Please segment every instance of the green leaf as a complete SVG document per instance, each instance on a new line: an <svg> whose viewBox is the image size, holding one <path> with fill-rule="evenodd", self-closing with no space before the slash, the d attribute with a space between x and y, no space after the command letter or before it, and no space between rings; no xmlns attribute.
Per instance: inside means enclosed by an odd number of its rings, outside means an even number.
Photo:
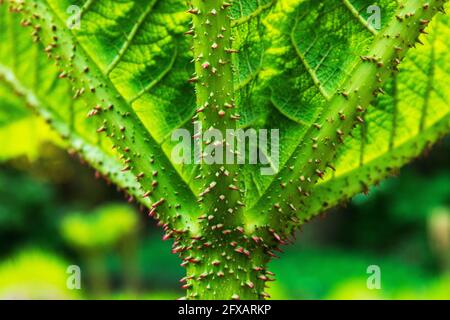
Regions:
<svg viewBox="0 0 450 320"><path fill-rule="evenodd" d="M98 208L92 212L74 212L64 217L61 224L60 230L63 237L68 243L80 250L96 250L101 251L113 247L117 245L136 230L138 222L137 217L133 209L128 206L117 204L109 204ZM100 234L98 230L104 230Z"/></svg>
<svg viewBox="0 0 450 320"><path fill-rule="evenodd" d="M21 18L8 13L5 6L2 10L2 69L11 71L21 83L47 104L54 104L42 108L60 117L68 126L67 135L78 133L84 142L99 146L109 156L116 155L107 139L92 134L92 127L102 128L100 121L85 120L85 116L98 104L104 110L114 101L122 114L129 112L132 119L128 122L142 141L151 140L139 153L166 158L160 146L166 154L170 154L171 144L167 138L176 127L186 126L195 109L195 97L191 93L192 87L185 81L193 70L188 64L192 56L189 49L190 43L182 35L190 18L185 13L186 8L183 1L125 1L121 2L99 1L48 1L16 1L16 6L28 6L44 20L36 31L35 40L40 40L43 45L32 45L18 23ZM257 2L238 2L232 7L234 47L241 51L233 60L236 72L235 85L242 127L281 128L281 164L285 164L293 156L309 127L317 121L323 111L359 63L361 55L367 54L379 32L368 24L365 10L369 5L368 1L266 1ZM416 105L399 106L413 93L414 84L425 81L411 74L421 74L429 84L416 95L417 99L426 99L426 120L420 119L421 132L431 127L448 114L448 91L445 87L436 89L429 68L438 69L440 75L447 76L446 47L441 43L441 49L429 50L429 40L421 50L426 53L433 52L424 65L417 57L423 56L417 51L405 60L407 64L387 89L390 94L394 90L396 95L382 98L367 112L365 129L358 129L341 149L334 176L338 177L356 167L386 154L404 141L409 141L420 133L410 130L418 119L405 119L407 115L420 113L420 102ZM246 166L246 202L252 207L276 178L260 176L255 166ZM43 46L50 57L59 55L76 65L72 70L63 71L67 66L62 62L56 68L45 62L40 52ZM382 26L387 26L393 20L397 5L391 1L381 1ZM65 24L72 14L67 9L74 4L81 8L81 28L69 30ZM179 173L189 185L193 173L174 165L165 158L164 163L172 173L164 176L176 177ZM69 77L81 98L69 101L67 97L72 89L55 76L55 69L60 71L59 77ZM380 148L380 142L389 131L393 136L387 147ZM441 16L438 23L444 31L448 30L447 17ZM138 162L133 172L137 176L144 165ZM192 194L187 185L181 196ZM126 147L117 141L120 155ZM15 46L7 39L18 37ZM104 116L106 121L113 120L117 116ZM395 118L395 125L392 120L380 121L376 119ZM434 32L430 38L435 42L438 37ZM71 52L73 45L78 45L76 53ZM56 35L61 38L55 41L50 38ZM53 99L42 99L51 93ZM86 89L96 90L94 94L88 93ZM335 204L340 198L327 202ZM178 178L178 187L184 183ZM169 190L171 182L163 187ZM38 64L30 58L38 58ZM414 68L415 63L423 66ZM184 202L189 203L189 195Z"/></svg>
<svg viewBox="0 0 450 320"><path fill-rule="evenodd" d="M253 222L259 215L264 224L268 212L273 211L271 206L275 205L274 219L279 219L280 214L290 215L285 211L296 211L303 222L312 216L364 190L421 153L423 149L449 132L449 90L436 79L436 75L448 79L448 60L444 58L449 47L441 42L448 34L448 16L439 16L435 24L442 28L443 39L433 32L436 26L426 29L433 34L429 38L421 37L425 44L422 48L410 51L400 66L400 72L391 76L382 93L359 119L365 123L349 135L345 132L344 123L349 116L347 112L341 113L352 98L350 88L359 88L355 105L366 107L373 97L368 94L369 99L364 102L363 90L374 85L382 76L383 70L371 77L367 69L362 73L362 79L355 76L367 63L366 56L375 53L379 59L394 45L382 44L389 36L398 32L398 16L403 17L410 8L400 14L390 10L392 3L382 6L382 12L388 13L384 28L378 32L368 30L363 17L355 18L355 12L349 9L349 2L344 6L338 4L340 15L331 15L329 21L339 20L345 25L338 34L341 38L337 43L345 46L336 50L341 54L327 63L328 53L324 53L325 43L314 44L321 39L313 33L311 42L301 36L301 44L307 49L301 50L293 39L295 32L286 36L284 48L289 48L289 37L293 48L281 51L285 56L277 61L289 61L288 51L293 57L297 54L306 71L310 78L308 86L313 93L307 107L314 106L315 115L309 119L292 118L300 124L306 120L308 129L285 148L294 147L298 150L290 152L290 159L284 163L284 171L270 185L269 189L265 188L267 181L259 181L253 174L252 181L260 182L258 190L266 190L251 210ZM327 138L343 134L345 140L337 150L337 160L331 153L325 154L320 148L321 136ZM328 131L328 136L310 129L314 122ZM289 98L288 89L283 87L278 90L283 99ZM332 33L336 27L336 23L328 25L329 30L321 30L322 34ZM330 8L324 5L324 14L316 16L317 21L323 19ZM313 182L319 179L317 194L308 179ZM302 189L294 195L291 185L297 185ZM383 62L378 61L381 70L389 63L389 59ZM283 214L278 208L278 204L286 202ZM289 80L277 78L276 82L279 86ZM350 11L348 19L342 19L346 10ZM350 170L344 182L338 180ZM330 72L319 73L321 69L331 68ZM308 64L305 58L311 54L313 58ZM409 0L406 5L421 6ZM284 32L279 32L276 39L281 39ZM299 26L290 26L285 30L293 30ZM319 9L326 1L315 4ZM324 23L319 28L326 29L328 24ZM351 28L352 21L354 28L362 27L360 31ZM285 103L289 108L297 104ZM306 13L311 16L309 10L299 10ZM329 84L330 79L336 82L332 89L333 84ZM294 130L290 130L291 137L296 134ZM360 1L359 8L366 8L369 4L364 7ZM294 22L302 24L305 19ZM300 89L303 81L298 79ZM299 177L306 179L297 183ZM328 166L328 174L323 170ZM440 46L433 45L437 40ZM337 186L330 187L335 181ZM314 60L314 49L317 55ZM303 116L309 112L301 112ZM429 100L432 95L433 103Z"/></svg>
<svg viewBox="0 0 450 320"><path fill-rule="evenodd" d="M420 155L426 149L431 147L434 142L448 133L450 125L450 89L444 84L450 82L450 65L448 61L449 45L444 39L450 39L450 18L445 15L438 15L429 27L430 37L421 37L424 45L412 50L401 66L401 70L386 87L387 94L379 99L368 111L365 117L367 123L353 133L356 138L349 137L346 142L346 147L340 150L337 159L336 171L328 175L323 182L318 184L315 197L308 203L308 209L304 216L310 216L349 199L356 194L368 190L370 186L381 181L388 176L397 174L398 169Z"/></svg>
<svg viewBox="0 0 450 320"><path fill-rule="evenodd" d="M38 158L40 149L42 143L49 142L68 148L72 152L76 152L107 178L128 191L131 195L135 195L139 201L146 205L150 205L148 201L136 194L140 187L133 175L128 172L121 172L121 166L114 158L107 154L96 144L91 144L82 136L69 127L52 109L38 100L36 96L21 85L10 71L0 66L0 73L3 77L4 82L0 84L5 90L0 91L0 114L8 119L0 128L0 134L3 148L0 156L0 160L7 160L25 155L31 160ZM37 118L32 109L42 116ZM27 109L25 105L31 108ZM15 90L14 94L11 89Z"/></svg>
<svg viewBox="0 0 450 320"><path fill-rule="evenodd" d="M80 154L91 154L87 159L108 178L116 182L128 192L152 209L160 205L167 210L167 219L173 219L173 225L188 221L195 199L192 193L173 167L159 145L148 132L127 100L111 82L108 77L93 58L80 46L76 47L77 54L74 53L76 40L71 30L66 27L64 18L57 15L58 9L49 10L48 4L41 1L15 2L11 2L12 10L32 16L25 18L18 15L9 13L7 7L1 6L2 20L2 39L2 73L9 76L10 83L28 93L37 102L38 112L45 117L64 138L70 139L76 135L77 143L70 142ZM30 38L29 31L19 25L29 25L29 19L36 19L40 22L33 26L35 45ZM48 57L57 59L57 66L47 63ZM186 211L182 217L178 218L178 211ZM15 37L14 45L9 41L10 37ZM113 139L103 138L105 133ZM95 118L86 116L98 114ZM119 170L118 163L122 163Z"/></svg>
<svg viewBox="0 0 450 320"><path fill-rule="evenodd" d="M217 0L145 0L11 0L8 5L0 5L0 75L69 145L104 175L145 205L166 231L164 238L175 237L173 251L179 254L187 268L186 287L190 298L252 299L265 297L264 284L272 278L265 266L279 245L286 243L292 232L312 216L358 193L395 171L449 131L449 101L448 18L440 15L429 29L428 24L443 8L445 0L378 1L380 30L370 23L373 17L367 9L374 4L368 0L236 0L231 3ZM261 165L209 164L180 165L172 162L171 153L177 142L170 139L174 130L184 128L193 133L192 119L210 129L280 129L280 169L273 177L260 175ZM273 168L277 161L262 148ZM223 141L201 141L203 148ZM210 276L208 287L202 279ZM230 268L225 276L221 268ZM12 112L7 124L15 118ZM424 47L413 49L423 42ZM226 276L226 284L219 279Z"/></svg>
<svg viewBox="0 0 450 320"><path fill-rule="evenodd" d="M33 106L74 149L85 156L92 165L169 222L183 229L187 226L195 233L199 226L194 219L203 213L196 203L202 183L197 182L198 166L171 164L170 156L174 143L169 137L176 128L192 129L191 118L195 114L197 99L192 85L187 82L195 69L192 60L192 40L184 35L191 21L185 2L180 0L112 1L37 0L33 1L11 1L9 6L20 14L8 12L7 5L0 6L0 71L17 90L33 101ZM327 123L326 115L344 106L352 114L356 105L340 93L356 79L364 89L376 85L374 71L360 58L373 52L391 50L395 40L385 42L386 50L378 49L386 33L395 30L413 38L418 30L406 32L395 16L410 8L424 11L409 19L418 25L419 16L433 17L435 5L441 6L441 1L430 2L430 10L421 9L426 1L408 0L403 10L396 1L379 1L382 28L378 31L368 23L370 1L362 0L278 0L239 1L231 6L233 48L240 51L232 59L234 74L234 93L240 119L238 128L280 128L280 174L273 176L261 176L259 164L242 167L242 189L248 219L261 226L267 223L265 212L279 201L296 202L297 192L286 191L278 201L280 185L298 177L308 165L310 151L315 125ZM305 192L312 195L294 206L302 207L301 218L306 218L340 202L365 189L393 172L449 131L449 104L447 44L449 22L447 16L439 15L428 30L430 36L420 36L425 45L409 51L395 77L383 70L384 96L362 100L365 124L353 130L347 129L344 141L336 150L322 149L324 162L336 171L319 169L324 178ZM80 7L80 28L67 28L76 11L67 10L73 5ZM366 77L354 78L362 71L366 72ZM340 129L330 124L328 131Z"/></svg>

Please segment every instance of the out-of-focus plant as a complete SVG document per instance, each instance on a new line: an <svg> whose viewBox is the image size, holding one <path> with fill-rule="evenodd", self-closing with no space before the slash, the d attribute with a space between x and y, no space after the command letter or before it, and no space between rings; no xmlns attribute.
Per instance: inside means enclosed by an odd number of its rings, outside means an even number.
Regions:
<svg viewBox="0 0 450 320"><path fill-rule="evenodd" d="M12 256L6 261L0 264L0 299L77 299L82 297L79 290L72 290L67 287L67 281L68 275L66 272L69 264L57 256L35 249L26 249Z"/></svg>
<svg viewBox="0 0 450 320"><path fill-rule="evenodd" d="M74 212L67 215L61 222L61 231L63 236L71 246L77 249L85 260L91 281L91 288L95 296L103 296L109 293L109 284L108 273L105 263L105 254L115 249L120 250L124 267L125 283L130 290L136 289L136 242L138 223L136 212L127 206L118 204L109 204L101 207L90 212Z"/></svg>
<svg viewBox="0 0 450 320"><path fill-rule="evenodd" d="M118 204L112 204L103 206L90 212L74 212L67 215L63 220L61 224L61 228L63 235L71 245L85 251L94 250L99 251L108 250L112 247L118 245L123 239L136 232L138 220L134 211L130 207Z"/></svg>
<svg viewBox="0 0 450 320"><path fill-rule="evenodd" d="M444 213L450 206L450 177L447 167L443 167L425 175L409 168L403 171L401 178L394 178L383 181L380 186L373 188L369 195L359 195L353 199L352 206L345 210L352 215L352 226L347 226L347 230L342 237L347 244L351 243L354 249L371 247L375 251L382 251L388 254L394 254L401 256L412 264L422 263L426 268L436 268L438 264L440 269L445 270L445 255L442 248L436 249L444 244L449 233L446 224L447 219ZM448 149L445 149L441 152L446 153Z"/></svg>
<svg viewBox="0 0 450 320"><path fill-rule="evenodd" d="M291 248L285 253L284 258L273 262L271 267L280 279L270 287L269 292L277 299L407 299L450 299L450 289L448 285L448 276L444 275L436 276L395 256L371 254L363 251L357 251L346 248L332 248L313 246L303 246L299 248ZM367 287L367 280L370 275L366 272L367 267L376 263L381 269L380 289L375 289Z"/></svg>
<svg viewBox="0 0 450 320"><path fill-rule="evenodd" d="M57 218L58 208L56 202L55 192L48 183L37 181L29 176L19 173L15 170L0 170L0 257L11 254L16 250L23 246L37 245L46 246L59 245L55 243L57 231Z"/></svg>
<svg viewBox="0 0 450 320"><path fill-rule="evenodd" d="M0 81L0 138L1 144L0 161L7 160L19 156L25 155L32 160L37 158L40 154L40 149L43 142L51 141L59 144L61 140L57 134L49 128L43 119L37 118L32 110L28 108L18 108L15 106L23 104L22 97L11 93L11 88L5 85L5 83Z"/></svg>
<svg viewBox="0 0 450 320"><path fill-rule="evenodd" d="M447 274L450 278L450 207L440 208L439 207L434 209L431 213L428 221L430 245L437 256L439 261L440 266Z"/></svg>

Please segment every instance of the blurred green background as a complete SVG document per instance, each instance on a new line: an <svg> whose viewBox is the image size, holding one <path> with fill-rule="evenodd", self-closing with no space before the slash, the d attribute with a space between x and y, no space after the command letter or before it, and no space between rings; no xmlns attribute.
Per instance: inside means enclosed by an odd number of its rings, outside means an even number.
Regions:
<svg viewBox="0 0 450 320"><path fill-rule="evenodd" d="M171 241L162 241L162 231L135 203L129 203L122 193L95 176L94 172L77 158L51 144L43 144L39 149L38 156L30 160L24 156L0 164L0 299L174 299L183 295L179 282L184 270L179 264L178 258L170 253ZM391 178L370 190L369 195L359 195L345 207L336 208L303 227L294 245L284 247L279 259L272 262L270 268L278 277L269 290L273 299L450 299L450 139L446 138L421 158L402 170L399 177ZM370 265L379 266L381 273L381 288L369 290L366 284L371 274L366 272ZM69 266L78 266L81 273L79 290L67 285L72 274Z"/></svg>

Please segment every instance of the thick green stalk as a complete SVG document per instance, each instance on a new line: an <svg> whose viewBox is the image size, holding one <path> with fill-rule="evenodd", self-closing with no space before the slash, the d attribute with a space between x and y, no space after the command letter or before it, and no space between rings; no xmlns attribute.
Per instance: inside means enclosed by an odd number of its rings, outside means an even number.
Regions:
<svg viewBox="0 0 450 320"><path fill-rule="evenodd" d="M226 129L236 129L236 119L233 86L233 76L231 62L231 23L227 13L228 5L222 0L194 0L189 11L193 16L193 28L195 71L195 76L190 80L196 82L197 113L193 120L201 124L203 135L201 142L203 154L200 160L201 182L199 194L203 206L208 213L212 210L227 216L228 221L233 220L233 224L239 223L238 210L238 202L240 198L239 184L237 180L238 174L238 166L223 163L225 159L225 152L222 157L215 153L211 152L215 146L223 151L225 146ZM223 140L216 140L217 137L207 137L211 133L214 128L216 133L221 133ZM219 198L222 194L228 196L223 200ZM212 160L219 160L219 164Z"/></svg>
<svg viewBox="0 0 450 320"><path fill-rule="evenodd" d="M187 298L191 299L214 300L253 300L262 299L269 296L264 291L266 281L271 281L273 274L266 270L266 266L268 259L263 247L250 244L241 237L230 235L223 235L223 241L214 240L215 244L210 247L205 246L205 243L213 243L200 241L194 244L194 248L189 251L190 255L184 259L184 263L188 264L186 277L181 280L184 288L188 289ZM196 259L200 259L198 263Z"/></svg>
<svg viewBox="0 0 450 320"><path fill-rule="evenodd" d="M241 193L239 178L239 167L235 164L226 164L226 142L230 137L226 136L226 129L235 129L239 117L236 113L233 95L233 75L230 56L236 52L232 49L231 32L231 20L227 12L230 5L222 0L193 0L189 11L193 16L193 27L187 34L193 35L195 70L195 74L191 80L196 83L197 113L193 120L201 124L203 133L202 145L203 157L200 165L199 194L201 212L200 221L200 236L181 246L184 251L182 255L187 272L183 287L188 289L187 298L214 299L258 299L264 297L264 283L269 280L266 273L265 266L269 259L259 239L252 239L245 235L242 212ZM207 138L210 128L221 134L222 138ZM222 156L211 153L211 149L221 150ZM213 158L221 163L216 163Z"/></svg>

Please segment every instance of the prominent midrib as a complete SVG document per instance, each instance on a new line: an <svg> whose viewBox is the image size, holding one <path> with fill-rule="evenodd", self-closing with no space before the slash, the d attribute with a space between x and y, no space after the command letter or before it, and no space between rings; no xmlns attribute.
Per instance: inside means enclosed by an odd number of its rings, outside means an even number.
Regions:
<svg viewBox="0 0 450 320"><path fill-rule="evenodd" d="M381 156L371 160L362 167L356 167L329 180L320 183L315 186L314 193L318 196L313 199L308 199L306 205L307 211L302 212L302 217L306 218L320 214L322 210L331 208L343 201L364 190L365 185L359 182L370 176L371 184L376 183L396 172L397 169L419 155L426 148L431 148L430 143L438 141L442 137L450 130L450 114L446 114L422 132L403 142ZM344 190L345 194L339 194L338 198L333 198L333 193Z"/></svg>
<svg viewBox="0 0 450 320"><path fill-rule="evenodd" d="M205 157L200 165L200 170L202 178L199 193L200 202L203 208L203 213L210 214L216 213L216 222L228 224L237 223L240 219L236 213L240 209L237 203L241 198L239 187L239 166L207 161L211 154L208 149L211 144L217 144L223 151L225 145L226 129L236 129L238 117L235 110L233 74L231 63L231 20L228 15L229 5L220 0L194 0L189 11L193 17L194 46L195 75L192 81L196 82L197 115L193 118L201 123L204 134L208 134L208 129L212 128L221 132L223 140L210 143L202 139L201 143Z"/></svg>
<svg viewBox="0 0 450 320"><path fill-rule="evenodd" d="M163 220L173 227L181 229L189 228L193 233L197 232L194 224L190 219L194 213L195 197L189 186L175 169L165 153L155 141L132 109L123 99L109 79L104 77L102 72L75 38L71 31L64 28L65 24L61 17L57 15L47 2L31 1L19 6L11 2L10 7L12 11L21 13L31 27L35 28L39 23L39 40L46 45L50 44L52 52L48 54L54 56L58 55L57 66L62 72L58 78L69 78L74 88L86 89L82 99L93 108L97 106L101 108L99 115L103 121L103 125L97 130L98 134L106 134L111 138L118 155L124 155L119 159L115 158L115 161L123 161L123 168L116 173L120 174L130 170L143 188L135 192L138 198L144 198L149 196L152 201L150 208L155 217ZM154 184L157 171L161 171L158 179L159 183ZM94 128L91 134L96 135ZM77 54L73 54L76 46ZM61 79L57 81L69 81ZM125 132L122 128L128 128ZM123 184L118 185L127 188ZM78 98L82 95L77 93ZM94 118L90 120L97 122Z"/></svg>
<svg viewBox="0 0 450 320"><path fill-rule="evenodd" d="M401 7L397 17L394 17L391 23L391 27L386 28L382 34L379 34L372 46L373 54L386 59L383 65L378 65L378 72L371 67L364 61L360 62L359 73L359 78L355 80L355 74L347 80L347 82L343 87L346 93L343 95L336 93L324 118L328 120L333 119L335 124L331 125L326 122L321 124L328 127L327 132L332 142L337 137L336 130L342 131L342 134L347 134L343 127L349 127L339 120L339 116L335 119L338 113L344 111L344 120L350 118L354 119L357 115L356 110L349 110L348 105L349 95L353 93L353 100L364 100L363 106L367 106L366 102L373 99L372 92L368 95L361 98L363 89L366 91L377 83L378 79L385 81L388 73L388 63L391 64L391 60L396 58L395 53L397 49L393 50L395 45L401 46L402 50L397 52L400 60L408 49L405 43L399 44L395 44L397 38L390 34L404 33L405 41L411 41L412 36L416 36L419 34L420 24L424 26L428 23L423 23L421 19L430 19L445 2L441 0L427 2L416 0L410 0L407 4L407 6ZM331 159L330 155L335 155L334 149L330 145L328 153L324 152L324 147L331 142L319 144L319 150L315 151L315 137L319 137L316 141L321 142L321 140L319 132L315 133L315 128L311 128L305 136L304 142L297 149L302 148L307 156L295 159L291 158L287 163L291 163L296 168L295 172L306 177L310 177L312 182L323 175L324 166L328 165ZM310 195L303 195L305 188L299 189L300 195L296 195L296 192L286 190L282 191L280 185L279 181L285 181L285 186L290 187L289 181L294 181L293 185L297 185L299 179L285 169L279 175L280 180L273 182L257 204L249 211L255 214L266 211L276 211L277 206L271 207L273 199L268 204L265 199L271 195L275 197L278 193L282 193L286 195L286 199L290 196L291 203L298 203L302 197L307 197ZM352 90L360 83L367 83L367 87L361 87L357 95ZM311 163L308 168L308 159L316 159L320 154L320 162L316 164ZM283 212L287 213L298 210L295 208L289 209L288 203L284 203L288 208ZM381 44L390 45L390 47L382 50ZM409 21L414 21L414 28L411 28ZM300 154L301 150L296 150L293 155ZM368 76L373 74L373 78L369 81ZM284 201L285 197L281 197L278 201ZM412 15L408 13L421 10ZM377 60L373 61L376 67ZM303 172L306 167L308 172ZM385 42L393 42L389 44L385 44ZM357 101L352 101L353 105ZM260 215L262 220L264 215ZM309 182L306 179L305 184ZM361 79L367 80L362 82ZM405 21L403 25L401 21ZM366 76L362 76L365 72ZM356 118L355 122L360 118ZM321 133L324 132L322 128Z"/></svg>
<svg viewBox="0 0 450 320"><path fill-rule="evenodd" d="M113 160L111 156L107 155L96 146L86 142L87 141L72 130L71 124L67 125L63 119L55 113L51 111L51 108L45 105L40 98L22 84L15 76L12 70L0 63L0 79L6 82L14 91L18 93L20 98L29 106L41 117L45 120L50 120L52 128L62 136L69 140L71 145L79 152L81 156L93 166L97 170L112 181L118 185L126 185L126 188L131 195L135 196L140 203L146 206L152 205L149 199L140 197L138 193L140 187L134 176L129 172L125 172L121 175L111 175L110 172L120 172L121 165Z"/></svg>
<svg viewBox="0 0 450 320"><path fill-rule="evenodd" d="M296 17L295 23L290 34L290 42L300 62L302 63L310 77L314 85L318 90L323 98L324 98L328 103L336 92L329 92L325 86L325 84L330 78L326 79L325 81L321 81L318 76L317 71L329 53L333 48L332 46L327 50L320 61L315 68L312 68L306 57L313 44L304 52L300 48L294 37L300 17ZM342 0L342 5L351 12L353 19L352 20L363 26L366 30L370 32L372 37L379 33L373 28L356 9L349 0ZM300 125L309 127L320 120L322 115L320 114L313 121L308 123L301 121L298 117L294 117L281 108L272 100L273 107L287 118L299 124ZM267 190L270 185L267 185L263 190L263 195ZM291 158L296 156L296 152L290 154ZM364 150L364 143L362 143L361 149ZM300 140L297 146L301 144L302 140ZM276 182L276 177L272 180ZM365 134L364 129L362 134ZM361 154L361 159L364 157Z"/></svg>
<svg viewBox="0 0 450 320"><path fill-rule="evenodd" d="M85 57L89 60L89 64L95 66L99 72L104 78L104 82L109 84L109 87L114 89L114 95L122 97L123 100L126 101L124 97L123 98L113 83L109 79L106 72L99 67L94 61L87 52L82 42L78 41L78 46L81 46L82 50L77 50ZM190 186L183 178L175 168L172 164L170 170L178 176L179 180L183 181L187 188L191 191L191 195L192 199L196 199L194 193ZM56 17L60 23L64 24L64 19L57 14L58 11L53 8L51 4L48 0L45 1L46 6L52 9L52 16ZM123 106L127 108L127 112L133 115L137 119L141 120L137 115L132 107L131 107L128 102L123 102ZM147 9L149 14L158 0L152 0L152 4ZM73 30L69 28L69 32L74 39L76 39L76 35L74 34ZM150 132L146 129L146 133L154 140ZM92 3L90 3L86 10L91 7ZM160 153L164 153L162 149ZM86 13L86 11L83 12ZM139 124L136 125L139 126Z"/></svg>

